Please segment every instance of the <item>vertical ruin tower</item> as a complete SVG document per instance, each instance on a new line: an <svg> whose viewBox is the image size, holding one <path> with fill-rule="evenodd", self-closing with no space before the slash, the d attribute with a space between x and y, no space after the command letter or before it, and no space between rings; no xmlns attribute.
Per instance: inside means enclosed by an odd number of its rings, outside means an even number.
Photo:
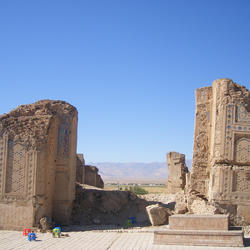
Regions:
<svg viewBox="0 0 250 250"><path fill-rule="evenodd" d="M205 87L196 90L196 109L193 160L190 181L190 189L203 195L210 200L231 208L236 213L241 216L250 223L250 217L249 213L250 209L250 91L244 87L235 83L230 79L218 79L213 82L212 87Z"/></svg>
<svg viewBox="0 0 250 250"><path fill-rule="evenodd" d="M66 223L70 220L72 203L75 193L76 155L77 125L77 110L72 106L66 102L60 101L43 100L29 105L22 105L8 113L0 116L0 217L0 229L12 229L19 230L25 227L29 227L37 225L41 217L46 216L52 217L56 221L60 223Z"/></svg>
<svg viewBox="0 0 250 250"><path fill-rule="evenodd" d="M185 155L177 152L170 152L168 153L167 154L167 163L169 171L168 178L166 185L167 191L169 193L176 193L184 189L186 185L186 181L187 177L186 176L188 173L188 169L185 162Z"/></svg>

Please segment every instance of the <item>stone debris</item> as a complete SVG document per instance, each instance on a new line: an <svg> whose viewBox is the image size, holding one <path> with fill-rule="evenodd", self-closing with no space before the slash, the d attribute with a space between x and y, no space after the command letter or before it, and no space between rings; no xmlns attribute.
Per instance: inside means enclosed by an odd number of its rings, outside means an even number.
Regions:
<svg viewBox="0 0 250 250"><path fill-rule="evenodd" d="M139 197L146 200L150 202L156 203L160 203L167 204L173 202L175 202L176 198L176 194L160 193L149 193L151 194L139 195L137 196Z"/></svg>
<svg viewBox="0 0 250 250"><path fill-rule="evenodd" d="M74 202L72 217L73 223L82 225L95 224L114 224L122 226L125 226L127 220L131 217L136 217L136 223L145 224L149 224L149 219L146 210L146 206L153 204L145 200L141 199L131 192L129 191L107 190L103 190L98 188L90 187L89 189L87 185L76 184L76 198Z"/></svg>
<svg viewBox="0 0 250 250"><path fill-rule="evenodd" d="M249 235L250 237L250 224L249 226L245 226L243 227L244 233L245 235Z"/></svg>
<svg viewBox="0 0 250 250"><path fill-rule="evenodd" d="M172 214L168 208L158 205L160 204L155 204L153 205L147 206L146 209L150 221L153 226L157 226L161 225L168 224L168 217Z"/></svg>
<svg viewBox="0 0 250 250"><path fill-rule="evenodd" d="M217 208L211 204L208 204L205 200L198 198L196 198L192 203L190 207L190 208L189 212L195 214L206 215L210 215L217 214L218 212Z"/></svg>
<svg viewBox="0 0 250 250"><path fill-rule="evenodd" d="M188 212L188 210L187 203L183 202L178 202L180 203L176 203L174 211L175 214L184 214Z"/></svg>
<svg viewBox="0 0 250 250"><path fill-rule="evenodd" d="M174 214L184 214L188 212L187 196L185 192L185 190L182 190L175 194L174 202L175 202L174 210Z"/></svg>

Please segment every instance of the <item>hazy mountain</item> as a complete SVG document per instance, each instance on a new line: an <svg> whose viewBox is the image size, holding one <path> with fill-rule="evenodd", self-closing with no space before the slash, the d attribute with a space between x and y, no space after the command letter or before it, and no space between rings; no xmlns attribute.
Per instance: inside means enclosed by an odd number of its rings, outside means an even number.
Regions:
<svg viewBox="0 0 250 250"><path fill-rule="evenodd" d="M147 181L151 180L152 181L154 180L158 182L166 182L168 174L168 170L166 162L139 163L137 162L124 163L104 162L91 162L87 164L93 165L98 167L100 174L105 181L132 180L143 180ZM190 159L186 161L186 163L190 169L191 162Z"/></svg>

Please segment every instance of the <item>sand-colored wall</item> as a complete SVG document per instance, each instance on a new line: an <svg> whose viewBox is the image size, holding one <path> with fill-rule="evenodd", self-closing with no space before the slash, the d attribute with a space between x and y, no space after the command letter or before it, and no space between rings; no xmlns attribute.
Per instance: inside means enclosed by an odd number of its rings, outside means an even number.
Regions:
<svg viewBox="0 0 250 250"><path fill-rule="evenodd" d="M45 100L29 105L23 105L12 111L8 114L0 116L0 210L2 215L0 221L0 228L11 229L22 229L24 225L29 227L38 225L40 218L46 216L51 217L57 222L65 224L69 222L71 217L72 203L75 196L76 151L77 129L77 110L66 102ZM11 223L8 221L11 216Z"/></svg>
<svg viewBox="0 0 250 250"><path fill-rule="evenodd" d="M250 223L249 215L250 207L250 156L249 152L250 146L250 114L249 110L250 96L250 92L244 87L235 83L230 79L219 79L213 82L212 87L201 88L196 91L196 107L195 130L194 141L193 164L191 172L190 189L195 191L207 197L210 201L218 203L225 207L236 211L236 214L241 216Z"/></svg>

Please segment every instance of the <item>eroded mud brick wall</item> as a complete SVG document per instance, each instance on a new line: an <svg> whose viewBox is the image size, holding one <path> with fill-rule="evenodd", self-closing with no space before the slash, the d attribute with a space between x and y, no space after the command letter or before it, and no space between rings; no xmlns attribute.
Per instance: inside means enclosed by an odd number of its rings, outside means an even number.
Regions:
<svg viewBox="0 0 250 250"><path fill-rule="evenodd" d="M230 79L219 79L214 81L212 87L201 88L196 91L196 113L194 143L193 160L190 183L190 188L206 196L210 201L214 201L229 207L250 223L250 128L250 92L244 87L235 83Z"/></svg>
<svg viewBox="0 0 250 250"><path fill-rule="evenodd" d="M101 177L98 173L98 171L99 171L97 167L89 165L85 165L85 161L83 155L84 154L77 154L76 173L76 181L81 184L85 184L93 186L100 188L102 188L104 187L104 183Z"/></svg>
<svg viewBox="0 0 250 250"><path fill-rule="evenodd" d="M85 180L85 162L83 154L77 154L76 160L77 158L76 169L76 181L81 184L84 184Z"/></svg>
<svg viewBox="0 0 250 250"><path fill-rule="evenodd" d="M77 119L77 110L72 106L66 102L45 100L28 105L23 105L7 114L0 116L0 221L0 229L15 229L19 230L25 227L30 227L38 224L41 217L46 216L53 217L56 221L66 223L70 218L75 189L76 155Z"/></svg>
<svg viewBox="0 0 250 250"><path fill-rule="evenodd" d="M89 185L94 186L99 188L103 188L104 187L104 183L101 177L98 173L98 171L99 171L97 167L89 165L85 165L85 179L83 183Z"/></svg>

